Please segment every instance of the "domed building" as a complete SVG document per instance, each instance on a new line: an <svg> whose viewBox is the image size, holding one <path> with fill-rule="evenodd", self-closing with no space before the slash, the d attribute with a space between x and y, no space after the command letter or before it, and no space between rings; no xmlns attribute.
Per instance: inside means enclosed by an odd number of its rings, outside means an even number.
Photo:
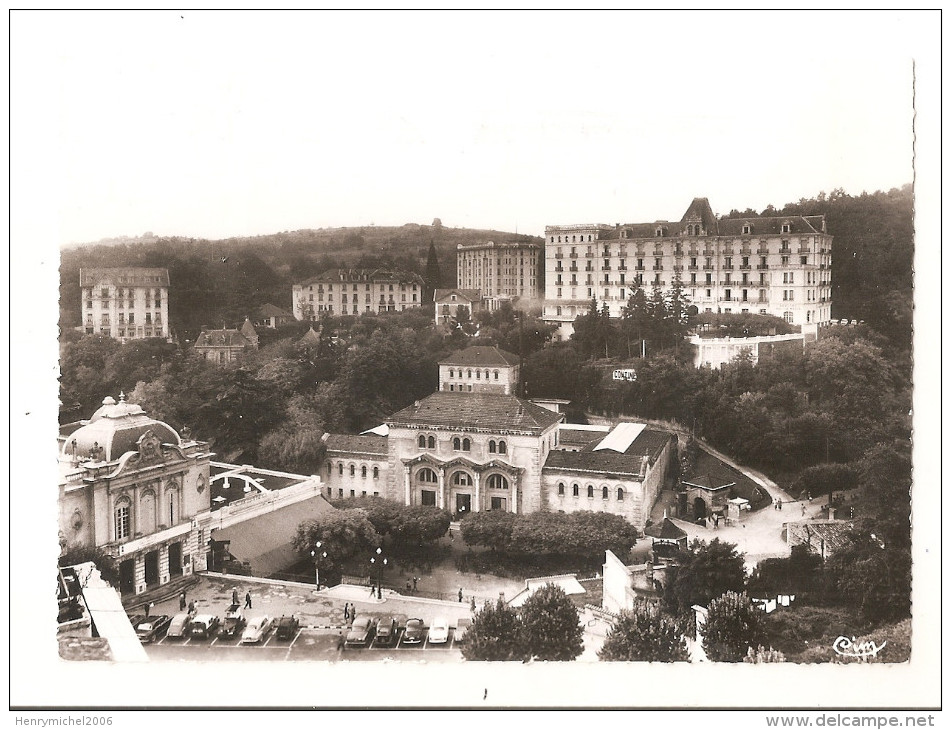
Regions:
<svg viewBox="0 0 951 730"><path fill-rule="evenodd" d="M82 544L102 548L116 559L120 576L120 592L135 595L206 568L205 537L195 518L210 511L209 468L211 456L207 443L180 436L171 426L147 415L140 405L127 403L121 394L118 402L109 396L89 420L63 427L60 438L59 530L62 547Z"/></svg>

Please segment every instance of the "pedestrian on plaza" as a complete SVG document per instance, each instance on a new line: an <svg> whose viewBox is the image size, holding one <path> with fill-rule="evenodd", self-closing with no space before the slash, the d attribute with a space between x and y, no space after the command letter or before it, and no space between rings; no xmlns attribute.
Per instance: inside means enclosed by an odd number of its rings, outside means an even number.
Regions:
<svg viewBox="0 0 951 730"><path fill-rule="evenodd" d="M180 602L179 600L180 607L180 611L184 611L186 607L186 595L184 591L180 594Z"/></svg>
<svg viewBox="0 0 951 730"><path fill-rule="evenodd" d="M474 612L476 609L476 603L474 595L472 596L471 597L470 602L471 610Z"/></svg>
<svg viewBox="0 0 951 730"><path fill-rule="evenodd" d="M196 604L195 604L194 600L193 600L189 602L188 608L188 612L189 614L193 614L197 612Z"/></svg>
<svg viewBox="0 0 951 730"><path fill-rule="evenodd" d="M351 623L355 621L356 615L356 610L354 605L351 605L350 614L350 619Z"/></svg>
<svg viewBox="0 0 951 730"><path fill-rule="evenodd" d="M347 602L344 607L344 614L345 622L349 620L349 603Z"/></svg>
<svg viewBox="0 0 951 730"><path fill-rule="evenodd" d="M245 608L250 609L252 608L252 600L251 595L249 590L246 594L245 599Z"/></svg>
<svg viewBox="0 0 951 730"><path fill-rule="evenodd" d="M373 597L376 591L376 588L372 582L370 585L370 597Z"/></svg>
<svg viewBox="0 0 951 730"><path fill-rule="evenodd" d="M417 592L417 587L418 579L415 575L413 578L413 593Z"/></svg>
<svg viewBox="0 0 951 730"><path fill-rule="evenodd" d="M151 602L145 606L145 618L149 618L151 608L154 607L154 602Z"/></svg>
<svg viewBox="0 0 951 730"><path fill-rule="evenodd" d="M409 579L407 579L406 584L406 593L408 594L412 591L412 587Z"/></svg>
<svg viewBox="0 0 951 730"><path fill-rule="evenodd" d="M236 588L234 588L232 592L232 605L239 605L239 600L238 593Z"/></svg>
<svg viewBox="0 0 951 730"><path fill-rule="evenodd" d="M802 504L801 507L801 512L804 517L806 513L805 504Z"/></svg>
<svg viewBox="0 0 951 730"><path fill-rule="evenodd" d="M342 629L338 631L337 646L337 651L342 652L344 645L344 637Z"/></svg>
<svg viewBox="0 0 951 730"><path fill-rule="evenodd" d="M463 601L463 592L461 587L460 586L458 593L458 599L460 603Z"/></svg>

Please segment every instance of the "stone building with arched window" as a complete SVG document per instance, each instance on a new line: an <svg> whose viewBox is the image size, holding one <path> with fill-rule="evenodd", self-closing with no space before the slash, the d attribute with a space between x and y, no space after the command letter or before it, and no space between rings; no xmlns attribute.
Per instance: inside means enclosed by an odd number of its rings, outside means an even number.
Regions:
<svg viewBox="0 0 951 730"><path fill-rule="evenodd" d="M59 520L60 542L64 549L82 544L103 549L117 561L121 594L138 594L206 568L205 536L197 518L210 511L209 467L211 456L207 443L183 438L167 424L149 417L139 405L126 403L122 394L118 403L110 396L88 421L64 426L60 441Z"/></svg>

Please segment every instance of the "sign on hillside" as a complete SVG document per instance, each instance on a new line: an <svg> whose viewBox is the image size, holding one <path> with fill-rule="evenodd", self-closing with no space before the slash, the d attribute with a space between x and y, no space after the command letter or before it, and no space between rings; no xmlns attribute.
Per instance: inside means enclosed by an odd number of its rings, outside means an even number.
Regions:
<svg viewBox="0 0 951 730"><path fill-rule="evenodd" d="M636 370L628 368L630 369L613 369L612 378L615 381L627 381L632 382L636 380Z"/></svg>

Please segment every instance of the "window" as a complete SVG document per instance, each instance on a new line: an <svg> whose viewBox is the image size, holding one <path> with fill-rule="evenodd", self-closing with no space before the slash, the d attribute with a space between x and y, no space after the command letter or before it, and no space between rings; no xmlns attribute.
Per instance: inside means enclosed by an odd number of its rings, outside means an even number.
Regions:
<svg viewBox="0 0 951 730"><path fill-rule="evenodd" d="M338 469L339 475L343 476L344 470L344 466L342 462L338 463Z"/></svg>
<svg viewBox="0 0 951 730"><path fill-rule="evenodd" d="M434 484L438 482L438 478L435 472L429 468L422 468L417 474L417 481L420 483L430 483Z"/></svg>
<svg viewBox="0 0 951 730"><path fill-rule="evenodd" d="M435 449L435 439L431 434L427 439L427 447L431 449Z"/></svg>
<svg viewBox="0 0 951 730"><path fill-rule="evenodd" d="M469 370L467 370L467 378L471 379L472 377L472 373L471 369Z"/></svg>
<svg viewBox="0 0 951 730"><path fill-rule="evenodd" d="M341 488L339 488L338 491L338 496L339 498L343 498L344 494L344 490Z"/></svg>
<svg viewBox="0 0 951 730"><path fill-rule="evenodd" d="M421 448L425 448L426 446L426 438L423 434L418 437L418 447Z"/></svg>
<svg viewBox="0 0 951 730"><path fill-rule="evenodd" d="M364 466L361 466L361 477L365 479L367 476L367 469L366 465L362 465Z"/></svg>
<svg viewBox="0 0 951 730"><path fill-rule="evenodd" d="M327 466L327 472L328 478L331 476L332 472L332 462L328 461Z"/></svg>
<svg viewBox="0 0 951 730"><path fill-rule="evenodd" d="M506 454L507 452L507 447L505 442L501 440L498 444L498 453L501 454Z"/></svg>
<svg viewBox="0 0 951 730"><path fill-rule="evenodd" d="M421 504L424 506L436 506L436 492L432 490L421 490L420 494L421 498Z"/></svg>
<svg viewBox="0 0 951 730"><path fill-rule="evenodd" d="M128 502L117 506L115 512L115 539L119 540L128 538L130 533L130 508Z"/></svg>
<svg viewBox="0 0 951 730"><path fill-rule="evenodd" d="M558 495L560 496L564 496L565 492L565 487L564 483L559 482L558 485Z"/></svg>
<svg viewBox="0 0 951 730"><path fill-rule="evenodd" d="M499 371L495 370L497 371L494 371L494 379L497 380L499 379ZM560 315L560 311L558 312ZM558 309L560 310L560 308Z"/></svg>
<svg viewBox="0 0 951 730"><path fill-rule="evenodd" d="M622 488L619 487L617 490L617 500L619 501L623 501L624 497L624 493Z"/></svg>
<svg viewBox="0 0 951 730"><path fill-rule="evenodd" d="M461 439L458 437L454 437L453 440L453 449L457 451L461 450Z"/></svg>
<svg viewBox="0 0 951 730"><path fill-rule="evenodd" d="M489 453L496 453L496 443L494 440L490 440L488 445L488 449Z"/></svg>
<svg viewBox="0 0 951 730"><path fill-rule="evenodd" d="M379 479L379 467L374 466L376 467L373 467L373 479Z"/></svg>
<svg viewBox="0 0 951 730"><path fill-rule="evenodd" d="M577 484L573 484L572 487L572 494L575 498L579 496L579 485Z"/></svg>
<svg viewBox="0 0 951 730"><path fill-rule="evenodd" d="M594 494L594 489L592 485L588 485L587 488L587 494L588 498L593 498Z"/></svg>
<svg viewBox="0 0 951 730"><path fill-rule="evenodd" d="M467 472L457 471L452 474L451 481L452 484L458 486L472 486L473 483L472 478Z"/></svg>
<svg viewBox="0 0 951 730"><path fill-rule="evenodd" d="M470 439L466 438L464 438L462 442L462 450L467 452L471 450L471 443Z"/></svg>
<svg viewBox="0 0 951 730"><path fill-rule="evenodd" d="M355 497L355 490L351 489L350 492L350 497L353 498Z"/></svg>
<svg viewBox="0 0 951 730"><path fill-rule="evenodd" d="M783 223L781 227L781 232L784 233L790 233L790 224L788 223Z"/></svg>
<svg viewBox="0 0 951 730"><path fill-rule="evenodd" d="M602 487L602 499L606 501L609 497L609 491L607 486L603 486L605 487Z"/></svg>
<svg viewBox="0 0 951 730"><path fill-rule="evenodd" d="M350 476L353 477L355 476L355 466L354 464L350 464L349 470L350 472Z"/></svg>
<svg viewBox="0 0 951 730"><path fill-rule="evenodd" d="M490 489L508 489L509 487L507 479L500 474L491 474L487 480L487 484Z"/></svg>

